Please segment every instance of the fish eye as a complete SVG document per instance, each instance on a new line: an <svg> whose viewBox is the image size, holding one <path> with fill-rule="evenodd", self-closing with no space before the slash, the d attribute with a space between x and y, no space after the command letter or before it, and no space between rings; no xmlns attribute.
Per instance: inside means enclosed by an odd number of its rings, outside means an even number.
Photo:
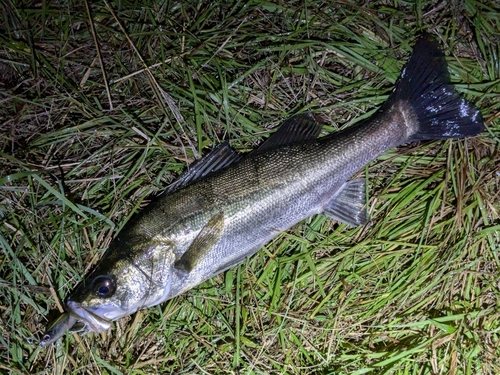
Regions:
<svg viewBox="0 0 500 375"><path fill-rule="evenodd" d="M93 284L93 289L95 294L100 297L107 298L111 297L114 293L116 289L114 280L109 276L99 276L94 279Z"/></svg>

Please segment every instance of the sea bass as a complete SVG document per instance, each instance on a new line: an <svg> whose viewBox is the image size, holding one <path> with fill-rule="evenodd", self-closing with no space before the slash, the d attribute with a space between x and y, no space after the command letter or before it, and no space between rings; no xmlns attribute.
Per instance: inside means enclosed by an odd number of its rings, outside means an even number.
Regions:
<svg viewBox="0 0 500 375"><path fill-rule="evenodd" d="M424 34L416 43L413 53L403 69L392 93L383 106L368 120L331 135L319 137L321 127L310 112L289 118L260 148L243 157L225 143L217 147L204 158L198 161L164 193L134 217L114 239L98 264L66 301L67 316L54 326L45 343L60 336L76 322L83 323L89 332L101 332L110 328L112 321L165 301L242 262L279 234L311 215L324 214L349 225L360 225L366 222L365 194L366 184L363 179L351 179L354 174L385 151L408 142L473 136L483 131L484 125L479 110L461 97L451 85L445 60L438 43Z"/></svg>

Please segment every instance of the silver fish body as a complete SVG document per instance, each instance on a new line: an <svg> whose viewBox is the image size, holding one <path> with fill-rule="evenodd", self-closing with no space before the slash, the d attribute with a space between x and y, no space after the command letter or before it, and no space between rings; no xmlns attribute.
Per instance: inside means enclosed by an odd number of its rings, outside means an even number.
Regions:
<svg viewBox="0 0 500 375"><path fill-rule="evenodd" d="M213 218L219 216L223 226L219 239L190 272L179 271L174 267L171 274L172 279L167 299L175 296L235 265L252 255L278 234L313 214L324 213L330 202L346 184L347 180L367 163L386 150L394 147L406 139L404 131L397 135L402 128L396 124L396 119L392 119L394 126L381 122L368 126L360 126L332 137L323 137L312 143L287 145L267 152L248 157L239 163L163 198L150 212L147 219L141 218L144 224L137 227L147 228L148 235L158 238L167 238L174 243L178 256L183 256L204 226ZM168 206L168 219L152 223L149 218L162 216ZM364 184L356 184L360 198L365 194ZM387 132L393 135L388 139ZM368 139L371 144L367 146Z"/></svg>
<svg viewBox="0 0 500 375"><path fill-rule="evenodd" d="M311 114L302 114L287 120L281 128L257 150L242 158L226 145L222 145L199 163L177 184L132 219L113 241L98 265L66 301L66 308L92 331L100 332L109 328L112 321L141 309L155 305L180 294L251 256L270 240L311 215L323 213L352 225L363 224L366 219L364 200L366 188L363 179L350 180L355 173L383 152L407 142L425 139L459 138L478 134L484 127L479 111L461 97L448 82L447 68L438 44L425 35L417 43L411 58L404 69L393 93L379 111L367 121L331 135L317 138L321 128Z"/></svg>

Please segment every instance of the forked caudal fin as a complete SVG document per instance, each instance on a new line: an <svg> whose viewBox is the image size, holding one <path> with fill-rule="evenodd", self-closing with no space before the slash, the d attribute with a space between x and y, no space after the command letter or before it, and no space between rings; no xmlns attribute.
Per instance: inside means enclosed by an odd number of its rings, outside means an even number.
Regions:
<svg viewBox="0 0 500 375"><path fill-rule="evenodd" d="M429 34L423 34L417 41L409 60L403 69L392 94L382 108L383 110L402 100L410 104L418 120L418 128L414 134L410 135L409 141L428 140L452 138L462 138L476 135L484 129L484 124L479 110L460 95L451 84L446 62L439 45Z"/></svg>

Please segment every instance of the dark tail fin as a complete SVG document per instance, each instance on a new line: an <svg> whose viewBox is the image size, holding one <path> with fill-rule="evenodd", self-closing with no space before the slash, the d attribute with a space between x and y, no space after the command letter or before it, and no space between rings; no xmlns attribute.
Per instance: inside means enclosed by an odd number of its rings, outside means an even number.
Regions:
<svg viewBox="0 0 500 375"><path fill-rule="evenodd" d="M412 135L408 141L426 140L469 137L479 133L485 128L480 112L474 105L463 99L450 83L446 61L438 43L427 34L423 34L418 40L409 60L403 69L397 82L393 93L385 105L389 106L401 100L408 102L412 107L418 117L419 127L416 133Z"/></svg>

